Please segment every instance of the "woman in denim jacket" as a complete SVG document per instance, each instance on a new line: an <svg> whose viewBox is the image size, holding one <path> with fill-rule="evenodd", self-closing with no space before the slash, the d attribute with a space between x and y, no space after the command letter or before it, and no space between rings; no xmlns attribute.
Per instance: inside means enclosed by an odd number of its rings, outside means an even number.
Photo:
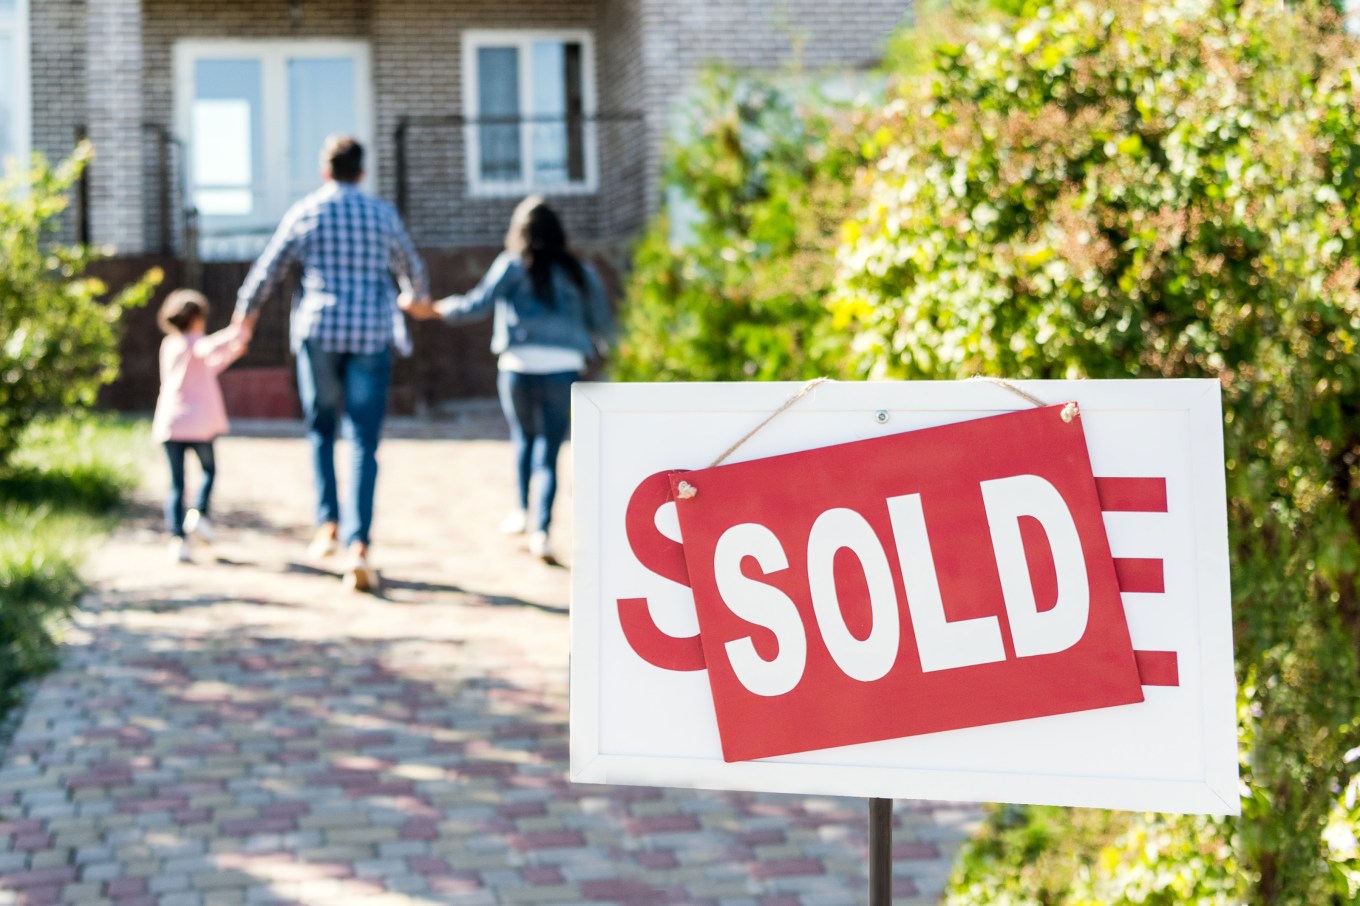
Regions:
<svg viewBox="0 0 1360 906"><path fill-rule="evenodd" d="M614 335L613 319L599 277L591 266L578 260L569 250L562 222L540 195L523 200L513 214L502 252L475 288L466 294L450 296L431 305L406 301L404 310L417 317L442 317L447 324L462 324L493 316L492 352L498 355L498 388L502 407L510 427L517 467L518 508L506 517L501 529L509 534L530 531L529 509L531 477L538 476L538 490L528 549L537 557L552 563L548 536L557 483L556 461L569 424L570 387L591 360L604 355Z"/></svg>

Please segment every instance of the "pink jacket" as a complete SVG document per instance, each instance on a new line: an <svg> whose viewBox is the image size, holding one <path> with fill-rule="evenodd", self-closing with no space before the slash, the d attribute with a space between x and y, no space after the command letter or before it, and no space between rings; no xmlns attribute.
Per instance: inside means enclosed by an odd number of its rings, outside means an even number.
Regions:
<svg viewBox="0 0 1360 906"><path fill-rule="evenodd" d="M160 390L153 422L153 434L157 441L209 441L228 430L228 423L217 375L245 352L246 345L237 326L233 325L210 335L195 332L166 335L160 347Z"/></svg>

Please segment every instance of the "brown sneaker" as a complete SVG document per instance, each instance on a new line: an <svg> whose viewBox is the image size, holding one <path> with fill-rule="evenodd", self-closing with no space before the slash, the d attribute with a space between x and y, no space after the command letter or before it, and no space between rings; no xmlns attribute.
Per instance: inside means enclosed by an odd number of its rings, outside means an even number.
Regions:
<svg viewBox="0 0 1360 906"><path fill-rule="evenodd" d="M357 592L368 592L375 591L379 584L378 572L369 565L366 549L359 548L351 551L350 559L342 578L345 587Z"/></svg>

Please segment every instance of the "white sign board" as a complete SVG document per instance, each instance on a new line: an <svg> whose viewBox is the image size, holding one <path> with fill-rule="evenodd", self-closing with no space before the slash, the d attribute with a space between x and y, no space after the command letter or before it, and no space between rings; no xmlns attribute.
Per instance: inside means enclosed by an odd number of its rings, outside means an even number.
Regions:
<svg viewBox="0 0 1360 906"><path fill-rule="evenodd" d="M576 384L572 393L575 531L571 642L571 777L573 781L870 797L1033 803L1186 813L1235 814L1240 812L1221 407L1218 383L1204 380L1017 382L1011 385L1047 403L1077 402L1065 412L1101 497L1094 524L1103 527L1091 588L1112 558L1121 631L1141 674L1141 701L1007 720L997 689L963 679L944 710L1001 714L949 729L820 748L756 758L732 757L734 734L745 729L714 707L721 671L696 664L701 614L741 612L753 624L744 657L778 660L777 646L794 636L769 632L750 605L699 592L702 584L659 575L656 557L639 556L627 522L632 501L635 533L640 500L653 532L696 552L695 535L681 540L677 505L634 492L660 472L702 470L800 390L798 383ZM883 557L847 539L829 555L821 584L831 610L811 592L820 624L807 615L799 636L808 670L792 674L803 689L766 689L754 706L777 706L780 693L817 697L832 657L851 678L836 673L837 689L869 690L890 667L946 684L981 669L957 652L925 652L921 584L901 535L914 512L924 532L947 502L931 488L887 499L898 546L887 528L863 531ZM844 450L956 449L944 458L963 466L987 459L984 448L958 448L974 420L1028 411L1061 433L1055 406L1044 416L1018 394L992 381L823 383L758 431L698 484L713 492L719 478L757 474L772 457L828 448L863 441ZM844 550L852 550L873 593L875 569L898 588L898 614L874 604L876 626L891 624L904 653L868 673L836 651L883 650L863 623L852 626L853 592L843 591L836 630L836 583L844 585ZM815 571L813 544L802 554L776 523L765 534L783 537L795 567L738 554L746 589ZM809 496L854 492L878 477L852 469L809 477ZM881 701L882 737L892 735L895 717L933 704L906 697ZM807 710L809 726L838 727L838 691ZM1051 670L1047 687L1024 693L1041 702L1085 682ZM944 639L962 620L944 575L943 621L931 632ZM1004 568L989 562L977 568L1004 586L1012 631L1017 626ZM1015 666L1026 652L1002 631L996 658ZM750 512L769 506L770 488L729 482L750 490ZM929 462L885 459L907 482ZM703 646L710 667L739 645ZM951 536L932 537L936 561L948 561ZM726 508L742 509L742 491L724 490ZM788 737L790 719L759 731ZM1014 452L1044 459L1049 454L1014 443ZM1056 560L1060 545L1052 525L1044 524ZM802 468L798 457L783 457L785 470ZM818 526L860 525L819 519Z"/></svg>

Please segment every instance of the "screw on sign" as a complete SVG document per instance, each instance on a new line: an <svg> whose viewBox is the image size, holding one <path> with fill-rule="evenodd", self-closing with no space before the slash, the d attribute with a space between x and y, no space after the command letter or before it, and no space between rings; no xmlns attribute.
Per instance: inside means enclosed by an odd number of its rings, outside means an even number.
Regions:
<svg viewBox="0 0 1360 906"><path fill-rule="evenodd" d="M1140 671L1166 674L1156 661L1134 656L1120 599L1121 584L1154 584L1146 564L1117 564L1111 556L1080 418L1049 407L645 480L633 494L626 516L630 544L639 562L654 573L693 588L701 642L657 647L637 618L646 608L641 599L620 599L620 615L631 644L647 659L667 669L707 669L725 760L734 761L1141 702ZM675 493L683 545L657 534L654 514L684 482L686 493Z"/></svg>

